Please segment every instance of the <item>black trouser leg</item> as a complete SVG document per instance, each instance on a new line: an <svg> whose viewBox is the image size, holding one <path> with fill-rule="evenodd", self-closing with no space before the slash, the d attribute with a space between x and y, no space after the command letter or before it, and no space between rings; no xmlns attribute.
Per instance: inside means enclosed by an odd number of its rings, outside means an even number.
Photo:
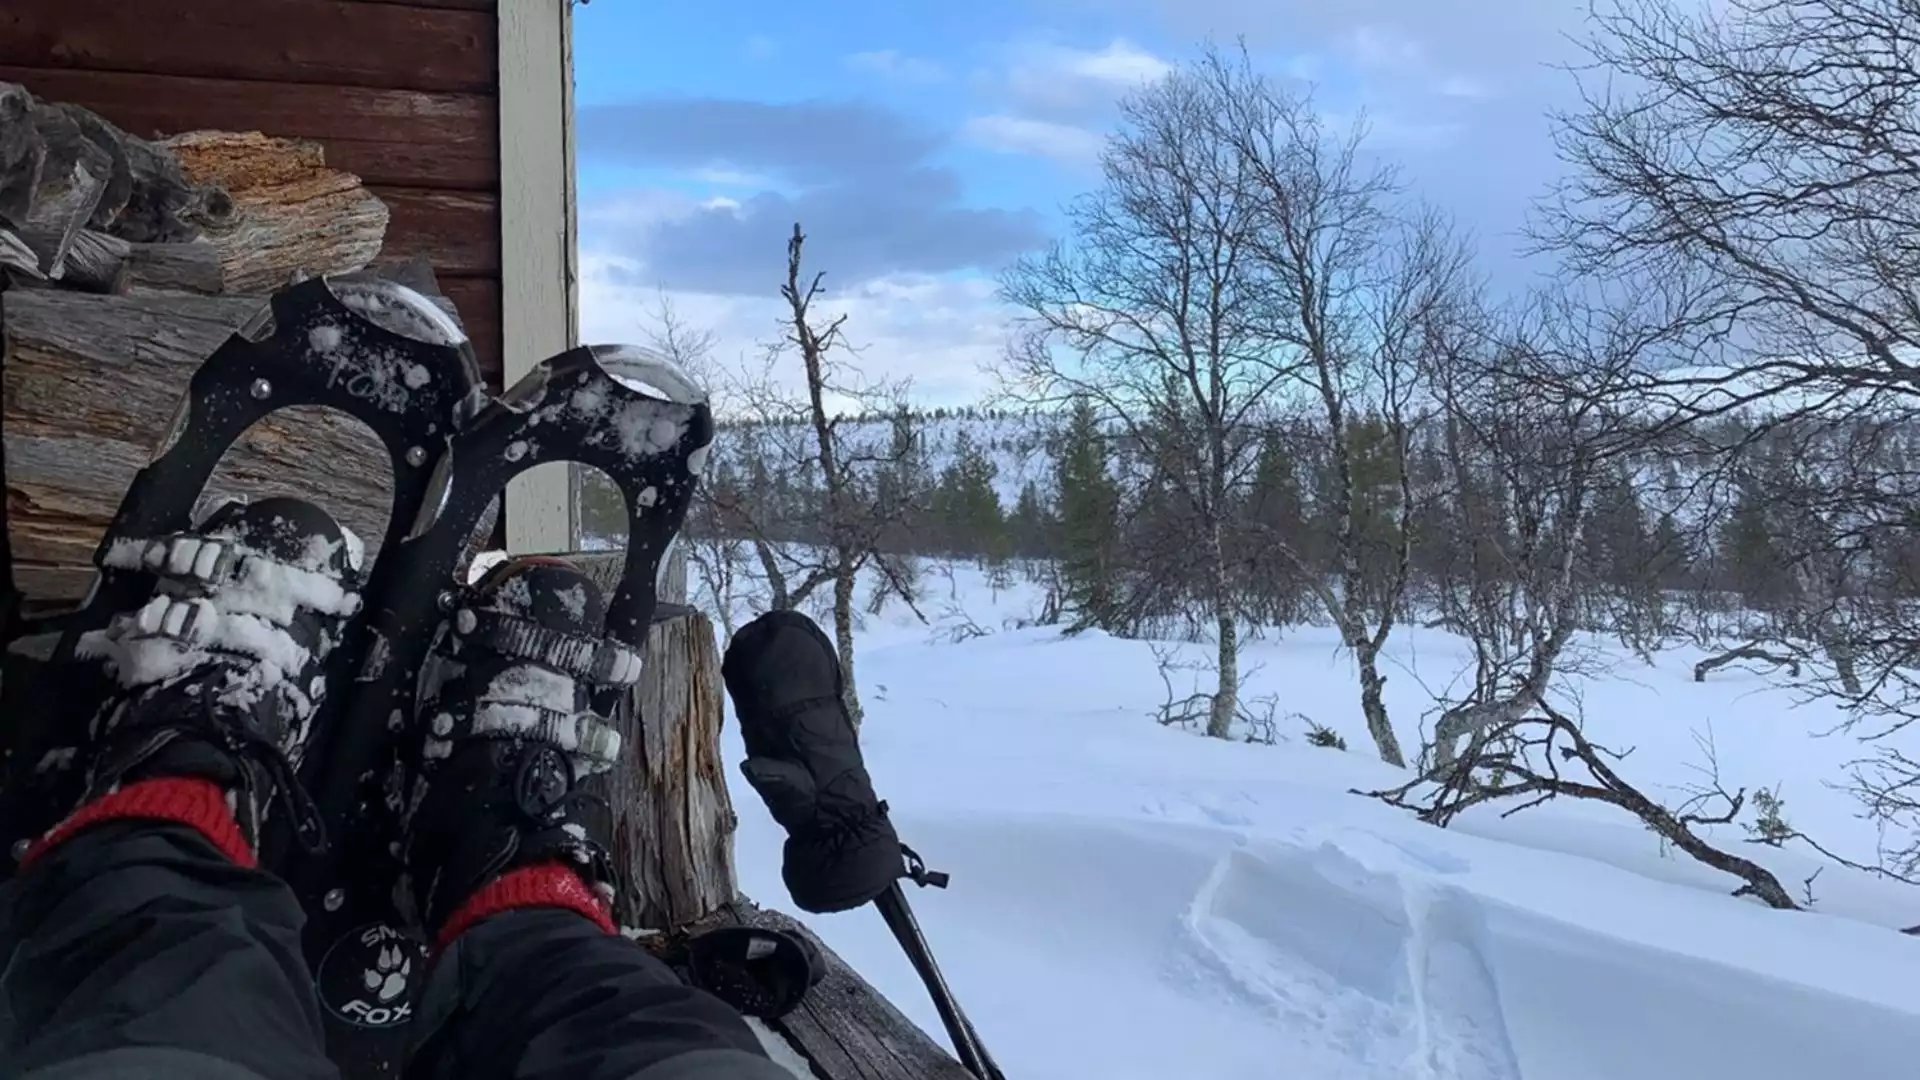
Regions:
<svg viewBox="0 0 1920 1080"><path fill-rule="evenodd" d="M574 911L533 908L488 917L460 936L436 962L414 1022L418 1041L407 1072L408 1080L792 1080L791 1073L769 1061L741 1016L716 998L683 985L666 966L630 940L607 933Z"/></svg>
<svg viewBox="0 0 1920 1080"><path fill-rule="evenodd" d="M303 914L286 885L265 872L235 865L197 832L184 825L140 821L103 824L81 832L35 859L0 894L0 1076L44 1079L130 1076L336 1080L339 1074L325 1055L320 1012L299 943Z"/></svg>

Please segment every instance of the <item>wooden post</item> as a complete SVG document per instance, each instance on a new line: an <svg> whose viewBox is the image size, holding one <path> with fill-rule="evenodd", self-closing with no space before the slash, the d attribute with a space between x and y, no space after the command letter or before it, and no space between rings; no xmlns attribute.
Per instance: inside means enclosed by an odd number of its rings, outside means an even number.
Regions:
<svg viewBox="0 0 1920 1080"><path fill-rule="evenodd" d="M594 781L596 793L608 799L614 813L614 855L623 883L617 912L623 925L656 930L678 929L702 920L735 901L737 890L732 859L734 817L720 755L723 706L718 653L712 624L703 614L687 609L685 557L676 547L663 566L657 588L662 609L647 637L643 680L611 718L623 735L624 766ZM624 567L624 551L575 553L568 557L589 574L606 594L612 592Z"/></svg>
<svg viewBox="0 0 1920 1080"><path fill-rule="evenodd" d="M682 611L653 625L646 648L646 673L636 692L628 696L612 718L626 740L626 765L605 778L603 791L614 809L614 857L624 880L622 923L657 931L688 926L733 903L737 895L732 852L735 820L720 754L723 707L718 655L711 622L698 611Z"/></svg>

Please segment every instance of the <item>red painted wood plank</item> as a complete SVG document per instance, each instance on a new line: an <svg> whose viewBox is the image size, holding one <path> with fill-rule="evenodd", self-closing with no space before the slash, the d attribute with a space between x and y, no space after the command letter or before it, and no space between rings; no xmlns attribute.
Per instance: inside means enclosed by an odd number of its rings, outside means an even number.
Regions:
<svg viewBox="0 0 1920 1080"><path fill-rule="evenodd" d="M9 0L0 7L0 63L86 70L431 91L494 93L497 87L497 16L491 13L333 0L170 0L161 12L153 4L120 0Z"/></svg>
<svg viewBox="0 0 1920 1080"><path fill-rule="evenodd" d="M318 140L327 148L327 163L359 175L370 184L484 190L498 188L498 125L496 100L489 96L279 83L251 83L222 79L93 72L0 65L0 80L19 83L41 98L82 104L139 137L152 137L194 130L261 131L270 135Z"/></svg>

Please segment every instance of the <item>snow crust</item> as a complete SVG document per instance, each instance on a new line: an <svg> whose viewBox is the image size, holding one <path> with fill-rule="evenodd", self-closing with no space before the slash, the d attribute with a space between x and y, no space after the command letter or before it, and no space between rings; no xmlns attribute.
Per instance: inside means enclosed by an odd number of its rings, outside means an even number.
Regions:
<svg viewBox="0 0 1920 1080"><path fill-rule="evenodd" d="M1219 741L1156 725L1149 716L1165 695L1147 643L1037 628L949 643L962 615L994 631L1038 608L1030 587L992 590L974 568L928 579L929 629L896 603L858 632L867 765L904 839L953 880L948 890L909 890L916 912L957 995L1008 1076L1145 1080L1702 1080L1892 1079L1910 1076L1920 1030L1920 941L1895 929L1920 921L1920 890L1870 878L1803 853L1749 845L1735 826L1713 839L1769 866L1793 887L1819 869L1812 913L1780 913L1729 895L1736 881L1668 851L1632 818L1601 806L1552 804L1503 819L1497 806L1441 830L1348 790L1376 788L1405 777L1369 755L1351 669L1330 629L1296 628L1248 647L1249 695L1268 695L1344 735L1352 753L1306 745L1300 722L1277 747ZM1858 850L1874 833L1824 781L1857 747L1818 737L1835 717L1753 671L1692 683L1693 651L1675 650L1650 667L1616 652L1614 668L1577 684L1592 734L1637 750L1620 768L1669 798L1700 777L1697 737L1709 723L1728 784L1780 784L1794 824ZM946 1043L932 1004L878 916L866 909L804 921L924 1029ZM1472 659L1465 641L1417 628L1391 646L1389 701L1410 744L1431 693ZM736 861L746 895L783 905L782 834L736 769L743 750L730 720L724 750L740 820ZM1211 645L1180 644L1181 659L1201 659ZM1604 661L1609 645L1583 641Z"/></svg>

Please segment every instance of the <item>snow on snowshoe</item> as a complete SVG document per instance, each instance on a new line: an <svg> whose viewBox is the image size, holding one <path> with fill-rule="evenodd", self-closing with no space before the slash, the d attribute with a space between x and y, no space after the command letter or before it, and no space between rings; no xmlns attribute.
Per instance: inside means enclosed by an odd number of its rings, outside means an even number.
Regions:
<svg viewBox="0 0 1920 1080"><path fill-rule="evenodd" d="M0 828L12 844L43 831L78 794L82 778L67 766L85 735L93 708L115 691L108 667L80 646L120 615L146 606L174 567L171 554L153 563L155 551L181 552L195 535L195 514L209 478L228 449L253 425L271 413L294 406L322 406L353 416L376 434L391 458L392 506L384 547L403 537L425 495L446 441L464 417L477 411L484 396L473 354L458 326L426 298L398 284L363 275L308 279L273 294L257 315L213 352L193 374L170 429L129 487L94 556L98 574L88 598L75 610L12 625L0 726ZM337 679L355 667L353 632L329 660L328 673ZM290 834L270 827L265 854L270 865L287 848ZM390 575L384 558L367 572L363 588L377 591ZM323 709L308 759L323 755L330 728Z"/></svg>

